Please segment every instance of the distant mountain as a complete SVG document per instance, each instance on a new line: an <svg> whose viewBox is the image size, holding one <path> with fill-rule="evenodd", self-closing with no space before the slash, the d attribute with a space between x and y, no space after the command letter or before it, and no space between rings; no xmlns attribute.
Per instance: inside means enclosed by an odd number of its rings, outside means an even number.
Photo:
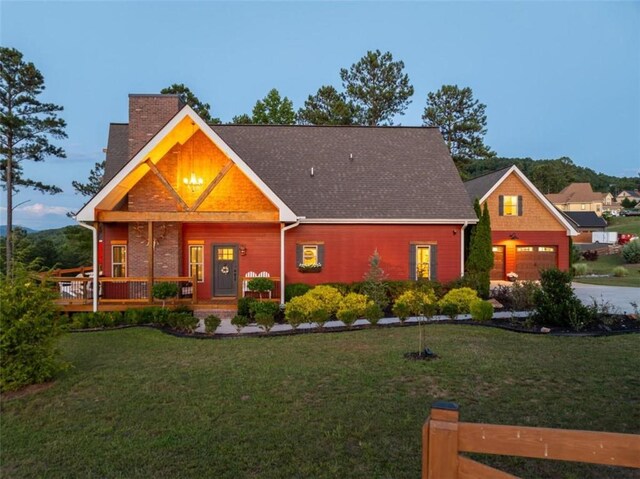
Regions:
<svg viewBox="0 0 640 479"><path fill-rule="evenodd" d="M18 225L14 225L14 229L18 227L23 228L28 233L34 233L38 231L36 230L25 227L20 226ZM0 225L0 236L6 236L6 232L7 228L6 225Z"/></svg>

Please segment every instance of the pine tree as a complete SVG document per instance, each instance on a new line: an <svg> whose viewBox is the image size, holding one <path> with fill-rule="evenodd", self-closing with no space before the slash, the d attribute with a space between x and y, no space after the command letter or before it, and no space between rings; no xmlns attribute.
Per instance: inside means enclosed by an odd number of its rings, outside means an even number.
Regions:
<svg viewBox="0 0 640 479"><path fill-rule="evenodd" d="M206 122L210 124L221 124L220 118L212 117L210 113L210 104L202 102L188 87L183 84L172 84L171 86L161 90L160 94L176 94L180 95L184 102L188 105Z"/></svg>
<svg viewBox="0 0 640 479"><path fill-rule="evenodd" d="M490 217L487 205L485 202L482 212L477 198L474 204L474 208L479 219L471 234L470 251L466 266L467 275L473 283L481 297L488 298L490 291L490 270L492 269L494 260L492 248Z"/></svg>
<svg viewBox="0 0 640 479"><path fill-rule="evenodd" d="M358 111L352 102L346 100L344 93L340 93L332 86L322 86L315 95L310 95L304 104L304 107L299 109L297 116L298 122L302 124L319 125L351 125L355 123Z"/></svg>
<svg viewBox="0 0 640 479"><path fill-rule="evenodd" d="M6 270L9 277L12 273L12 251L13 195L21 187L32 188L44 193L55 194L63 191L58 187L23 177L22 163L27 160L39 162L49 157L66 158L63 148L55 146L50 142L50 138L58 139L67 138L64 130L66 123L57 115L63 108L52 103L42 103L37 98L45 89L43 76L33 63L24 61L22 53L14 48L0 47L0 176L7 194Z"/></svg>

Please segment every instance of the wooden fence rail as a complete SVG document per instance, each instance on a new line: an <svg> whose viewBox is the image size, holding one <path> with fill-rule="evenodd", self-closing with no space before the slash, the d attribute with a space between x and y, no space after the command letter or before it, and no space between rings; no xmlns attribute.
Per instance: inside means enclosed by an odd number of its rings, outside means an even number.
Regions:
<svg viewBox="0 0 640 479"><path fill-rule="evenodd" d="M432 407L430 416L423 426L422 479L518 479L517 477L477 462L459 454L463 452L506 455L545 459L550 459L629 467L640 468L640 435L601 432L469 423L459 422L459 408L455 403L437 402Z"/></svg>

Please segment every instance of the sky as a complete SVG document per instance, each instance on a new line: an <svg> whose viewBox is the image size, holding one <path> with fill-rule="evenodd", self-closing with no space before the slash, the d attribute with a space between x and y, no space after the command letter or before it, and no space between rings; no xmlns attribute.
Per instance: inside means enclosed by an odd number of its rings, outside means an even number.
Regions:
<svg viewBox="0 0 640 479"><path fill-rule="evenodd" d="M14 212L14 224L41 230L74 223L64 213L81 208L87 198L73 193L72 180L85 181L94 163L104 159L109 122L127 122L128 93L155 93L174 83L184 83L224 121L250 110L273 87L292 100L296 109L321 86L329 84L341 89L339 70L356 62L369 50L391 51L395 60L402 60L415 90L411 105L395 124L420 125L427 94L448 83L471 88L475 98L486 105L488 132L484 141L500 156L542 159L568 156L578 165L616 176L636 176L640 168L640 1L421 2L325 1L272 2L176 1L0 1L0 45L19 49L44 75L46 88L40 99L63 106L68 138L57 143L66 149L67 158L25 165L25 176L62 187L65 192L53 196L22 190L13 203L27 201ZM0 199L0 223L5 223L6 197Z"/></svg>

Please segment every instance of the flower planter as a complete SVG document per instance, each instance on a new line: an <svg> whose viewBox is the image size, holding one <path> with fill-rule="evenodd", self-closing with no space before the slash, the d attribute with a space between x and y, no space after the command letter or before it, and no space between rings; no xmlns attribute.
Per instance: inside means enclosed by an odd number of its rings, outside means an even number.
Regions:
<svg viewBox="0 0 640 479"><path fill-rule="evenodd" d="M317 273L322 271L322 267L310 267L308 268L298 268L298 271L302 273Z"/></svg>

